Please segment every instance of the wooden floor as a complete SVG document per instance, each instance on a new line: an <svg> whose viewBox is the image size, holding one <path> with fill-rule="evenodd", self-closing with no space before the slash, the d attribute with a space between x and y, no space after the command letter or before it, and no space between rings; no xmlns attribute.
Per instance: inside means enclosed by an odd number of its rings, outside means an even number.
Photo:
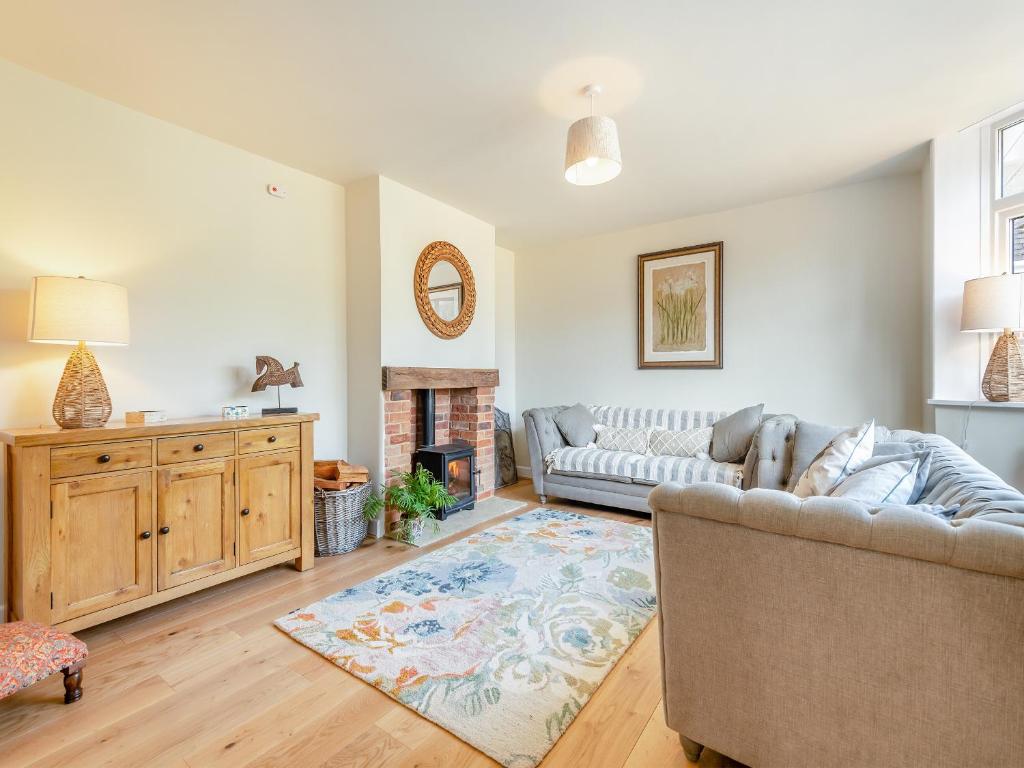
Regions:
<svg viewBox="0 0 1024 768"><path fill-rule="evenodd" d="M489 757L285 636L271 624L277 617L448 543L454 539L418 549L381 539L344 556L317 560L315 568L302 574L282 565L79 633L90 649L82 702L63 706L60 674L0 702L0 766L167 766L201 768L219 766L463 768L497 766ZM648 768L688 765L675 734L665 726L662 715L657 629L653 621L614 669L544 761L542 767ZM548 504L647 526L650 519L575 505ZM499 495L530 502L514 515L538 505L526 482L505 490ZM706 753L701 766L724 765L728 760Z"/></svg>

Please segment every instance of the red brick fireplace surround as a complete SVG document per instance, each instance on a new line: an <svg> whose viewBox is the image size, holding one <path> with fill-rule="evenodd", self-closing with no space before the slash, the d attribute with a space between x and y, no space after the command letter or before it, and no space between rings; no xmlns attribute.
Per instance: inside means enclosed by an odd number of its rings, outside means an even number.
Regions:
<svg viewBox="0 0 1024 768"><path fill-rule="evenodd" d="M383 367L385 449L384 467L390 483L394 472L411 471L413 454L422 444L422 432L418 409L418 389L433 389L435 393L435 444L459 441L465 442L475 448L477 475L477 501L494 495L494 393L499 371L491 369L411 368Z"/></svg>

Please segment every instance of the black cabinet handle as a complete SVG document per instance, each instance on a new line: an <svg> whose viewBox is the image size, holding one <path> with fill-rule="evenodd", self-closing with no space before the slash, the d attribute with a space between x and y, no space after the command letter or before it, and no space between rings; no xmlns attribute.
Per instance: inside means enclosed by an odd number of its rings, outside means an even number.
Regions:
<svg viewBox="0 0 1024 768"><path fill-rule="evenodd" d="M195 445L194 446L193 448L194 452L202 452L205 448L204 444L200 443Z"/></svg>
<svg viewBox="0 0 1024 768"><path fill-rule="evenodd" d="M141 533L140 537L144 540L151 538L151 531L148 531L148 530Z"/></svg>
<svg viewBox="0 0 1024 768"><path fill-rule="evenodd" d="M248 516L250 513L250 509L248 508L242 508L240 514L243 516Z"/></svg>
<svg viewBox="0 0 1024 768"><path fill-rule="evenodd" d="M106 463L110 462L111 458L110 454L103 454L98 457L98 463Z"/></svg>
<svg viewBox="0 0 1024 768"><path fill-rule="evenodd" d="M268 443L272 443L276 442L277 438L276 435L272 435L268 437Z"/></svg>
<svg viewBox="0 0 1024 768"><path fill-rule="evenodd" d="M169 533L170 529L168 526L164 526L159 529L159 533L162 535L165 535Z"/></svg>

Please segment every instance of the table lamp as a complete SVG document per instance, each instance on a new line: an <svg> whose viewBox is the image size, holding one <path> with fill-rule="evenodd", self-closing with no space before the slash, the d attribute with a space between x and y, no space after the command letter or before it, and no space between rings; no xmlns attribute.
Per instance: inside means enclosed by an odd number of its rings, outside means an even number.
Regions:
<svg viewBox="0 0 1024 768"><path fill-rule="evenodd" d="M1023 327L1022 320L1022 295L1021 276L1004 274L998 276L986 277L966 281L964 286L961 331L1002 333L996 343L987 366L982 383L982 392L988 400L997 402L1024 401L1024 364L1015 331Z"/></svg>
<svg viewBox="0 0 1024 768"><path fill-rule="evenodd" d="M58 386L52 409L53 418L58 425L66 429L102 426L109 420L112 410L109 394L96 360L85 345L126 345L130 339L126 288L118 285L82 278L44 276L33 278L29 326L29 342L76 345L67 362Z"/></svg>

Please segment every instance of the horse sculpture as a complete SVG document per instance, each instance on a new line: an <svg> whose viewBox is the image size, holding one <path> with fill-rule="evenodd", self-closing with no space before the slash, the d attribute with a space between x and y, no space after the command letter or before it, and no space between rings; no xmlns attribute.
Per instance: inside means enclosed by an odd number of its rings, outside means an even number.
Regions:
<svg viewBox="0 0 1024 768"><path fill-rule="evenodd" d="M293 388L304 387L299 372L299 363L295 362L291 368L287 369L275 358L268 356L256 356L256 367L257 377L252 387L252 392L264 391L269 386L278 386L289 385Z"/></svg>

